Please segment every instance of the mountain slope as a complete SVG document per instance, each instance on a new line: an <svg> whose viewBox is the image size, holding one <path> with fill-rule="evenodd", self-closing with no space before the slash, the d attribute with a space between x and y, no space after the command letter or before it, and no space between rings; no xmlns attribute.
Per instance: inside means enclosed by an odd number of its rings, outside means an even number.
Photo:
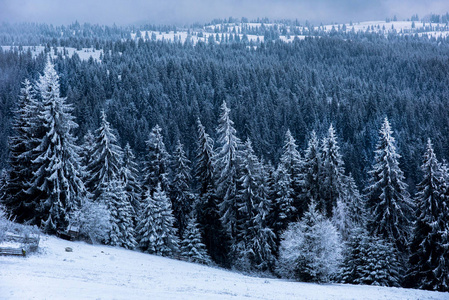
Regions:
<svg viewBox="0 0 449 300"><path fill-rule="evenodd" d="M112 247L90 245L80 242L70 242L46 236L41 239L41 252L25 258L17 257L0 257L0 299L7 299L449 299L448 294L407 289L344 285L336 284L320 285L294 282L285 280L250 277L229 271L199 265ZM65 252L65 247L71 247L74 252Z"/></svg>

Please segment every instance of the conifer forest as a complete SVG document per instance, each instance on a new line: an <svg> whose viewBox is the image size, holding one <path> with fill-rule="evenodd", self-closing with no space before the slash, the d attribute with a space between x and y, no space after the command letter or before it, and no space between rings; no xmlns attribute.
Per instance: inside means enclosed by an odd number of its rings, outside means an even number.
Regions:
<svg viewBox="0 0 449 300"><path fill-rule="evenodd" d="M164 40L156 38L157 32L177 32L174 26L121 27L74 23L66 26L26 23L0 25L0 205L15 222L35 225L46 234L56 234L71 225L79 228L80 238L90 243L101 243L168 257L182 257L188 261L232 269L244 272L319 283L335 282L449 291L449 62L449 38L394 32L334 30L309 29L308 33L291 31L288 43L280 38L293 23L262 27L241 26L235 33L222 24L236 20L218 20L207 39ZM203 32L192 25L188 34L199 36ZM96 57L81 56L86 49ZM260 35L263 39L249 39L249 35Z"/></svg>

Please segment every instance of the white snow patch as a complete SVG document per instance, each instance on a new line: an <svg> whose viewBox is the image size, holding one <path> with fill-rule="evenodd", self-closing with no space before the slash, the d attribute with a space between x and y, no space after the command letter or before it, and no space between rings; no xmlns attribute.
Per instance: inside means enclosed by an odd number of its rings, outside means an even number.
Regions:
<svg viewBox="0 0 449 300"><path fill-rule="evenodd" d="M44 235L41 240L41 249L39 253L25 257L0 257L0 299L7 299L332 299L449 299L449 294L409 289L335 284L309 284L277 279L251 277L225 270L170 259L114 247L89 245L82 242L71 242ZM65 247L71 247L74 252L66 252Z"/></svg>
<svg viewBox="0 0 449 300"><path fill-rule="evenodd" d="M81 60L87 61L91 57L96 61L101 62L100 56L103 52L103 49L98 50L91 48L82 48L80 51L75 48L69 47L56 47L56 55L53 46L49 53L53 59L57 56L57 54L61 54L65 57L72 57L76 52ZM20 48L17 46L0 46L3 51L16 51L27 52L29 48L34 58L43 52L44 52L45 48L44 46L21 46Z"/></svg>

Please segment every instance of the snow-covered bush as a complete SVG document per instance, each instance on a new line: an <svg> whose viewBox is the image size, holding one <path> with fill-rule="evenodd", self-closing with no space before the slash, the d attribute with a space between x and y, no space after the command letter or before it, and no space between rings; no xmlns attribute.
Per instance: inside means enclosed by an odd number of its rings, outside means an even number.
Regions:
<svg viewBox="0 0 449 300"><path fill-rule="evenodd" d="M278 274L284 277L310 282L328 282L334 279L339 272L339 268L342 258L342 254L341 238L335 227L332 223L317 211L313 201L304 216L300 222L291 223L282 236L282 239L277 267Z"/></svg>
<svg viewBox="0 0 449 300"><path fill-rule="evenodd" d="M82 204L80 208L72 213L70 219L70 225L79 227L79 232L81 237L93 243L104 241L108 236L108 234L111 228L110 217L110 213L106 207L106 206L100 203L96 203L89 200L85 199Z"/></svg>

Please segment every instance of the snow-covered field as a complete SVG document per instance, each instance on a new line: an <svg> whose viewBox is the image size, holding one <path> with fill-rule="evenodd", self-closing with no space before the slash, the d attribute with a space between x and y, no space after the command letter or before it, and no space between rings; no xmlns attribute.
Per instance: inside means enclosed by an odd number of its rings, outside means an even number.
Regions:
<svg viewBox="0 0 449 300"><path fill-rule="evenodd" d="M113 247L89 245L81 242L71 242L45 236L41 240L39 253L25 257L0 257L0 299L205 299L390 299L449 299L449 294L408 289L332 284L317 285L283 280L251 277L228 271L141 253ZM66 252L65 247L71 247L74 252Z"/></svg>
<svg viewBox="0 0 449 300"><path fill-rule="evenodd" d="M87 60L91 57L96 61L101 61L100 57L103 52L103 49L97 50L93 48L82 48L80 51L75 48L69 47L57 47L57 53L61 54L64 56L72 57L75 53L79 56L81 60ZM35 57L45 51L45 46L23 46L21 51L25 52L29 49L31 50L31 54ZM3 51L12 51L20 49L16 46L0 46ZM56 55L53 47L49 54L55 59Z"/></svg>

